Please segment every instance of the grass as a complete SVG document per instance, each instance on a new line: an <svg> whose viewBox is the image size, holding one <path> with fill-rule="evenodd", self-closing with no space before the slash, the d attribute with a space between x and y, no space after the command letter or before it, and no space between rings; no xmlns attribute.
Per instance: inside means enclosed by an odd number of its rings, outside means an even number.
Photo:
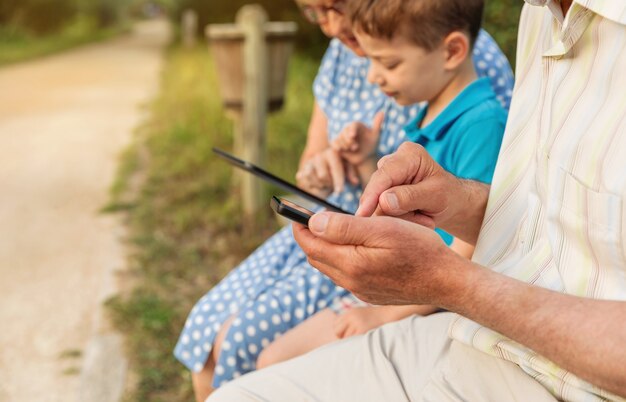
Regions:
<svg viewBox="0 0 626 402"><path fill-rule="evenodd" d="M274 219L261 219L261 228L255 234L246 233L240 215L240 204L237 187L233 186L233 167L211 155L212 146L232 150L232 122L226 118L221 106L211 57L204 47L190 50L173 47L168 52L162 79L160 94L150 107L152 117L137 131L135 144L122 156L117 180L112 188L112 200L105 211L124 211L128 220L130 245L133 251L129 271L123 274L123 282L131 284L124 293L107 301L115 325L126 333L132 369L137 379L128 401L188 401L193 399L188 371L172 357L172 351L187 314L194 303L232 268L278 228ZM311 85L319 62L296 54L291 62L286 106L284 110L270 117L268 128L268 169L285 178L292 178L303 147L312 104ZM269 207L259 215L270 217Z"/></svg>
<svg viewBox="0 0 626 402"><path fill-rule="evenodd" d="M85 44L110 38L127 30L129 26L118 26L105 29L96 29L92 20L86 17L78 18L57 33L42 37L33 35L19 28L12 26L8 26L0 27L0 66L22 61L55 53Z"/></svg>

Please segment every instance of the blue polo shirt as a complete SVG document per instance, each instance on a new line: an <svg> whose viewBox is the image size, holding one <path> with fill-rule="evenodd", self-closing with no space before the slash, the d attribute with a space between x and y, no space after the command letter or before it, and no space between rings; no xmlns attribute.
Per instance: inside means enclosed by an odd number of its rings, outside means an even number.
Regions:
<svg viewBox="0 0 626 402"><path fill-rule="evenodd" d="M427 111L427 107L423 108L418 114L404 129L408 139L421 145L428 151L432 158L440 164L444 169L458 177L480 181L486 183L491 183L507 119L507 113L498 101L487 78L481 78L466 87L431 123L424 127L420 127ZM452 236L438 229L437 230L448 246L452 241Z"/></svg>

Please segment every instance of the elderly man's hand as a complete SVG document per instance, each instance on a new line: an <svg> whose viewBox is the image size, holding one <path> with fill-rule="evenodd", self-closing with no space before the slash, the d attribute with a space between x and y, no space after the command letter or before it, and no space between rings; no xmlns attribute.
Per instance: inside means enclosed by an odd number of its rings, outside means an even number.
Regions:
<svg viewBox="0 0 626 402"><path fill-rule="evenodd" d="M432 230L400 219L389 217L377 217L365 218L327 212L323 212L312 217L309 223L310 230L300 224L294 224L294 236L307 255L311 264L329 277L337 284L349 290L362 300L376 304L433 304L442 306L450 295L455 294L460 276L459 269L469 262L448 249L439 236Z"/></svg>
<svg viewBox="0 0 626 402"><path fill-rule="evenodd" d="M446 171L434 161L423 147L414 143L406 142L401 145L396 153L384 157L378 163L378 169L372 176L362 195L357 216L385 215L398 217L431 228L440 227L470 244L475 244L485 210L489 189L488 185L458 178Z"/></svg>

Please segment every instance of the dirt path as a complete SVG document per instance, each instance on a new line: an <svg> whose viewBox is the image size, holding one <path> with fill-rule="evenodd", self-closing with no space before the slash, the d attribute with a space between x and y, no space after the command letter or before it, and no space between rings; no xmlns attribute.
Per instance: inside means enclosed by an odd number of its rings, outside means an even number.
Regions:
<svg viewBox="0 0 626 402"><path fill-rule="evenodd" d="M163 46L167 41L168 26L159 20L139 24L131 35L44 59L0 69L0 401L72 401L84 398L85 381L91 377L83 373L89 365L99 366L98 357L89 351L94 339L108 332L102 320L102 301L115 291L114 271L124 267L124 251L121 243L122 227L117 218L102 215L97 212L107 202L108 190L113 179L119 153L128 144L133 129L142 119L141 103L150 99L156 93ZM97 389L98 385L87 384L87 388ZM64 353L72 356L59 358Z"/></svg>

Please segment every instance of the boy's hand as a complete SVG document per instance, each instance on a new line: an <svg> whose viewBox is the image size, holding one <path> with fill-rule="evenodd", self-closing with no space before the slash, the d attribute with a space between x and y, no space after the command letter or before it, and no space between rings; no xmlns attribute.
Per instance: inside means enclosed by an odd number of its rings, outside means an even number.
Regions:
<svg viewBox="0 0 626 402"><path fill-rule="evenodd" d="M382 314L379 308L367 306L369 307L355 307L348 310L344 313L337 316L335 320L334 327L335 335L339 338L345 338L356 335L363 334L373 329L392 321L390 320Z"/></svg>
<svg viewBox="0 0 626 402"><path fill-rule="evenodd" d="M378 112L374 118L371 128L359 122L354 122L345 127L343 131L331 143L331 147L336 151L347 161L351 164L357 166L365 162L366 160L375 158L376 154L376 148L378 144L381 129L384 119L384 112Z"/></svg>
<svg viewBox="0 0 626 402"><path fill-rule="evenodd" d="M346 176L352 184L358 184L358 177L354 168L346 164L342 159L337 152L330 148L328 148L309 159L300 169L296 174L297 185L305 190L313 193L321 197L327 197L331 192L338 193L343 192Z"/></svg>

